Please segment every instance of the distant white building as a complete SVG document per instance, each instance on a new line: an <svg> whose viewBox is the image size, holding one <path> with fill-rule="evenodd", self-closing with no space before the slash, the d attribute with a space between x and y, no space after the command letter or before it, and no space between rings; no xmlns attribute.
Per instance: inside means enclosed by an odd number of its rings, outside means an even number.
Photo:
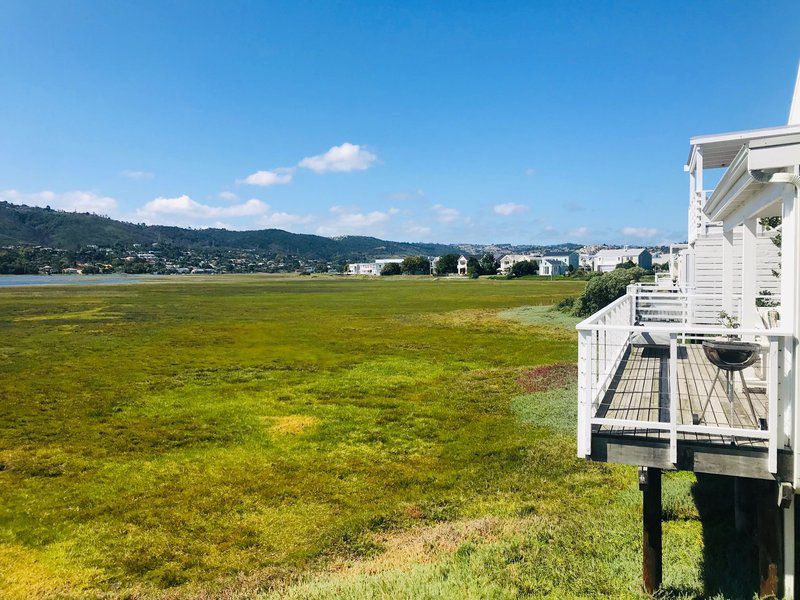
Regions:
<svg viewBox="0 0 800 600"><path fill-rule="evenodd" d="M352 275L364 275L379 276L386 264L401 264L404 260L401 258L389 258L387 259L378 259L372 262L358 263L351 263L347 265L347 274Z"/></svg>
<svg viewBox="0 0 800 600"><path fill-rule="evenodd" d="M671 253L666 253L660 252L652 255L651 261L653 266L657 265L665 269L669 269L671 265Z"/></svg>
<svg viewBox="0 0 800 600"><path fill-rule="evenodd" d="M626 247L619 249L604 249L599 251L595 256L593 260L593 270L601 272L609 272L614 270L619 264L631 261L638 266L647 269L652 269L652 256L645 248L630 248Z"/></svg>
<svg viewBox="0 0 800 600"><path fill-rule="evenodd" d="M438 265L440 258L439 256L435 257L429 258L430 264L430 274L432 275L436 275L438 271Z"/></svg>
<svg viewBox="0 0 800 600"><path fill-rule="evenodd" d="M468 259L463 255L459 257L457 267L457 273L460 275L467 275L467 271Z"/></svg>
<svg viewBox="0 0 800 600"><path fill-rule="evenodd" d="M539 267L539 275L547 276L556 275L562 275L570 271L570 265L574 271L579 265L579 255L575 252L565 252L563 253L555 253L543 256L540 260Z"/></svg>
<svg viewBox="0 0 800 600"><path fill-rule="evenodd" d="M501 274L509 274L514 264L525 261L538 260L542 257L536 254L510 254L502 257L500 261L500 267L498 271Z"/></svg>

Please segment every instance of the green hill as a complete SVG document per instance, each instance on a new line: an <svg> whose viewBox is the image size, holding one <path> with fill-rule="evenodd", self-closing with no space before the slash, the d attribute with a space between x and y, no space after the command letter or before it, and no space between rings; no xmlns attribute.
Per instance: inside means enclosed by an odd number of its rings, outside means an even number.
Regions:
<svg viewBox="0 0 800 600"><path fill-rule="evenodd" d="M187 248L209 248L258 249L317 260L373 258L412 255L439 255L450 252L458 252L457 247L441 244L393 242L365 236L347 236L335 239L314 235L292 233L277 229L245 231L232 231L224 229L197 229L129 223L87 213L76 213L0 202L0 245L31 244L71 250L92 244L105 247L158 243Z"/></svg>

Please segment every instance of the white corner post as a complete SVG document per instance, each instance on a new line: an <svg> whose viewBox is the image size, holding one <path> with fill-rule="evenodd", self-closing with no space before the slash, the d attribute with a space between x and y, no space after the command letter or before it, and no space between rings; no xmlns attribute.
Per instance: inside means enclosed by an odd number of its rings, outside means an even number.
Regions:
<svg viewBox="0 0 800 600"><path fill-rule="evenodd" d="M800 337L800 283L798 276L800 265L800 203L798 199L800 191L795 188L784 194L783 202L781 273L781 325L792 332L792 336L784 340L784 354L789 356L784 359L784 367L788 364L791 368L783 373L786 384L783 389L785 411L784 416L793 454L794 489L798 491L800 479L800 450L797 435L800 430L800 412L794 405L794 400L800 398L800 349L797 342ZM784 511L784 590L786 598L797 598L794 568L796 547L795 496L789 508ZM800 70L794 96L797 101L800 86ZM795 174L800 174L800 169L796 165L793 170Z"/></svg>
<svg viewBox="0 0 800 600"><path fill-rule="evenodd" d="M670 340L669 377L669 402L670 434L669 451L670 461L673 465L677 465L677 428L679 404L678 383L678 368L677 333L670 333Z"/></svg>
<svg viewBox="0 0 800 600"><path fill-rule="evenodd" d="M757 285L757 222L756 218L746 219L743 225L742 240L741 285L741 312L740 323L743 328L754 328L758 326L760 321L756 307Z"/></svg>
<svg viewBox="0 0 800 600"><path fill-rule="evenodd" d="M592 344L593 332L589 330L580 330L579 335L579 354L578 427L577 454L579 458L588 458L591 454L591 421L592 399Z"/></svg>
<svg viewBox="0 0 800 600"><path fill-rule="evenodd" d="M722 308L730 315L734 314L733 285L734 265L735 261L734 256L734 230L732 228L723 232L722 245L722 287L723 289Z"/></svg>

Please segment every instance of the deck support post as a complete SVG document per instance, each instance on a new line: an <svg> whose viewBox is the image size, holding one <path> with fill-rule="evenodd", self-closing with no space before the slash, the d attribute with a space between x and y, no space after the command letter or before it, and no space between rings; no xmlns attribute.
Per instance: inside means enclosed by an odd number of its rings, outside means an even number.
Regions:
<svg viewBox="0 0 800 600"><path fill-rule="evenodd" d="M643 557L643 585L646 592L653 595L661 585L662 581L662 520L661 469L646 467L639 467L639 484L643 494L643 537L642 541Z"/></svg>
<svg viewBox="0 0 800 600"><path fill-rule="evenodd" d="M736 531L741 534L752 535L754 528L753 518L754 516L754 500L751 480L741 477L734 477L734 518Z"/></svg>
<svg viewBox="0 0 800 600"><path fill-rule="evenodd" d="M758 554L759 589L759 598L780 598L782 593L783 575L783 533L781 509L778 504L777 486L774 481L759 480L755 482L756 518L756 530Z"/></svg>
<svg viewBox="0 0 800 600"><path fill-rule="evenodd" d="M794 500L794 489L792 489L792 495L789 506L782 509L783 523L783 548L784 570L783 583L784 599L791 600L796 598L795 581L795 549L796 537L795 526L796 504Z"/></svg>

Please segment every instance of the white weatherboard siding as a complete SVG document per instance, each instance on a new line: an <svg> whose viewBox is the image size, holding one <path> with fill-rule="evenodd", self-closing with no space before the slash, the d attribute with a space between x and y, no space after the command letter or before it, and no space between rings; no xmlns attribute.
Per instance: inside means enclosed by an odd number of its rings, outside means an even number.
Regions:
<svg viewBox="0 0 800 600"><path fill-rule="evenodd" d="M723 272L723 235L698 236L694 244L694 285L696 293L702 295L712 295L717 298L702 301L703 307L696 314L697 318L708 324L717 324L718 315L722 308ZM756 280L758 294L764 289L776 295L780 294L780 279L771 274L773 270L780 270L780 250L772 241L770 234L761 234L757 240ZM741 293L742 239L741 229L734 231L734 244L732 278L733 296L738 303Z"/></svg>

